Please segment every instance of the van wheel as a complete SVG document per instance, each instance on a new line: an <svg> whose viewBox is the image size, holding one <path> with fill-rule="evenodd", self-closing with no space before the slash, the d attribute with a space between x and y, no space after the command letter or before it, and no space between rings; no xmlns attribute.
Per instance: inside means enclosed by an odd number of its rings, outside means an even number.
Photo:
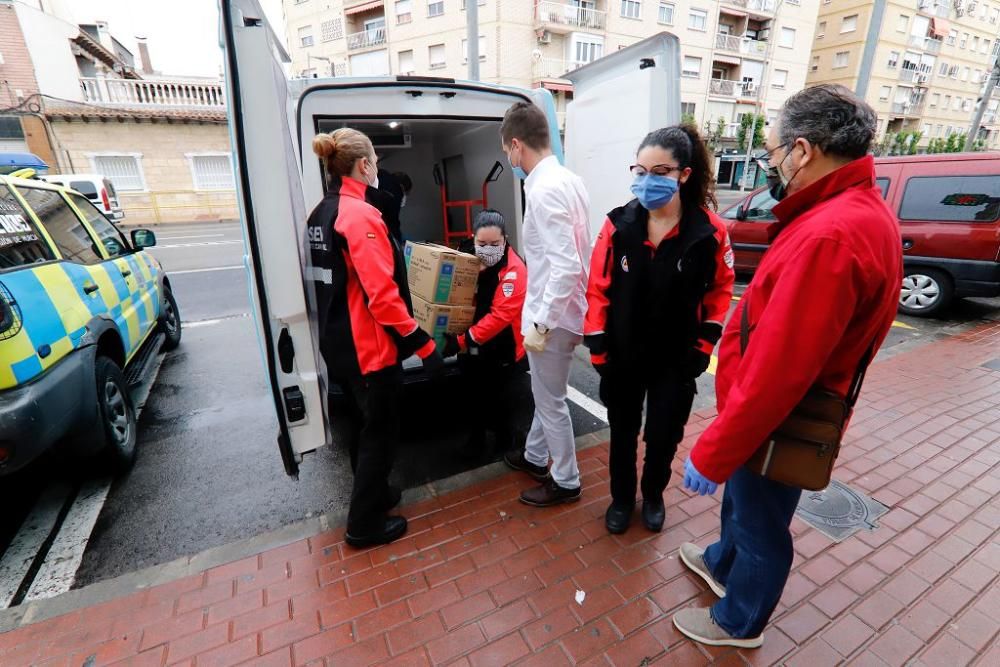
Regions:
<svg viewBox="0 0 1000 667"><path fill-rule="evenodd" d="M95 449L114 475L121 474L128 471L133 465L136 454L137 432L137 417L123 372L115 362L103 355L96 358L95 367L100 423L94 437L100 440Z"/></svg>
<svg viewBox="0 0 1000 667"><path fill-rule="evenodd" d="M180 344L182 332L181 329L181 321L178 307L170 289L164 287L164 296L160 321L161 329L165 335L165 340L162 347L164 351L169 351L177 348Z"/></svg>
<svg viewBox="0 0 1000 667"><path fill-rule="evenodd" d="M900 312L908 315L922 317L932 317L944 311L950 304L954 295L954 289L951 279L946 273L932 268L914 267L905 270L900 297L899 306Z"/></svg>

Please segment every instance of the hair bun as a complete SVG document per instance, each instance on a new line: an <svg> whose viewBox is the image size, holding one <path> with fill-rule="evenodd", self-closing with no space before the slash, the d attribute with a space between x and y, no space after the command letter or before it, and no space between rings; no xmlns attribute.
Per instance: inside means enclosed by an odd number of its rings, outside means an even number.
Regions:
<svg viewBox="0 0 1000 667"><path fill-rule="evenodd" d="M312 147L315 154L321 158L328 159L337 152L337 141L331 134L325 133L319 133L313 138Z"/></svg>

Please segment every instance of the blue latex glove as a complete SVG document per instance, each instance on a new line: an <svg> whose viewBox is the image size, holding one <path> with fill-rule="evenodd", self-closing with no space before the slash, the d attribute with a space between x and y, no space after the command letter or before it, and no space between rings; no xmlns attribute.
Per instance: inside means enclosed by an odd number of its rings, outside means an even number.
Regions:
<svg viewBox="0 0 1000 667"><path fill-rule="evenodd" d="M700 495L711 495L715 493L718 487L718 484L704 477L694 466L690 458L687 458L685 466L684 484L685 488Z"/></svg>

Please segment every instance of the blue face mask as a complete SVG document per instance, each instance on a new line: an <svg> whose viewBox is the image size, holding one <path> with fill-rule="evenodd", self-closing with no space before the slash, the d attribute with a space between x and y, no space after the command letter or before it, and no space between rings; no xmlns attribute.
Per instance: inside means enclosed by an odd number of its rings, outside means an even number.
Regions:
<svg viewBox="0 0 1000 667"><path fill-rule="evenodd" d="M528 175L521 166L514 166L511 157L509 153L507 155L509 165L510 165L513 175L517 178L521 180L527 179ZM512 146L511 153L513 149Z"/></svg>
<svg viewBox="0 0 1000 667"><path fill-rule="evenodd" d="M637 198L644 208L650 211L661 208L671 201L680 187L677 179L650 173L635 178L630 190Z"/></svg>

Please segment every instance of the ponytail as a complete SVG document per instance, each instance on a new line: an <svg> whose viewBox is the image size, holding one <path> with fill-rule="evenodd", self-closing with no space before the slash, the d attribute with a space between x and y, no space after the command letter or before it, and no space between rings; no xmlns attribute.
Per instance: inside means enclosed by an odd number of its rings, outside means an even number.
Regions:
<svg viewBox="0 0 1000 667"><path fill-rule="evenodd" d="M671 152L681 169L691 167L691 173L686 182L680 185L681 202L684 207L717 209L718 205L715 195L715 180L712 166L714 158L709 152L696 127L686 123L656 130L647 135L639 146L639 150L653 145Z"/></svg>

